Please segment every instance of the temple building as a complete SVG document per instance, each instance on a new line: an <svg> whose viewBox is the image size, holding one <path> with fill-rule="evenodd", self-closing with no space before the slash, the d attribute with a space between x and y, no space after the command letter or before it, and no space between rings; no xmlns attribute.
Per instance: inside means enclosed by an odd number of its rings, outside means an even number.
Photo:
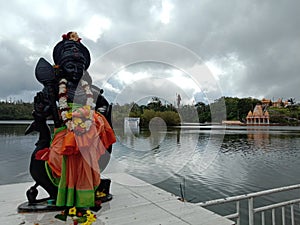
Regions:
<svg viewBox="0 0 300 225"><path fill-rule="evenodd" d="M283 101L282 98L278 98L277 101L273 101L273 102L269 99L263 98L261 101L263 107L267 106L271 106L279 108L286 107L291 103L287 100Z"/></svg>
<svg viewBox="0 0 300 225"><path fill-rule="evenodd" d="M272 105L272 101L269 99L263 98L261 101L262 105L265 106L271 106Z"/></svg>
<svg viewBox="0 0 300 225"><path fill-rule="evenodd" d="M267 110L263 111L262 105L258 104L257 104L254 109L253 112L250 110L246 118L247 122L247 125L269 125L269 114Z"/></svg>

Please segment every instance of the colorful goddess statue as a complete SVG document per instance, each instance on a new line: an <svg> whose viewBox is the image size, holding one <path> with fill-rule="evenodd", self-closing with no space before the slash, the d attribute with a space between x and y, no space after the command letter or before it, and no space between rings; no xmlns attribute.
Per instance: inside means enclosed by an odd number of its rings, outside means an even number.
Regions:
<svg viewBox="0 0 300 225"><path fill-rule="evenodd" d="M92 84L92 80L87 71L90 64L90 54L88 50L82 43L76 32L70 32L62 36L62 40L54 47L53 54L54 66L42 58L38 61L35 71L36 78L44 86L43 90L37 93L34 99L33 123L29 126L25 132L27 134L33 131L39 132L39 139L31 157L30 168L30 173L36 184L27 191L28 206L37 204L45 199L37 200L37 186L43 187L49 194L48 202L54 207L70 207L87 208L99 206L99 200L110 200L111 195L109 194L110 180L100 178L99 158L111 151L112 145L116 140L111 124L111 104L104 98L102 90ZM52 135L47 122L51 118L54 122L54 131ZM19 207L19 211L27 211L25 205Z"/></svg>

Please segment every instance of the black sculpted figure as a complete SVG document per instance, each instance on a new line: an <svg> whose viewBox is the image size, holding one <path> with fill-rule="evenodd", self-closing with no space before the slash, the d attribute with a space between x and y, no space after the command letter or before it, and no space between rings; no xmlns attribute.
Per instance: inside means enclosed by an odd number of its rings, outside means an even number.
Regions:
<svg viewBox="0 0 300 225"><path fill-rule="evenodd" d="M25 135L35 131L39 133L39 137L31 157L30 166L30 174L36 183L26 193L28 200L28 206L47 200L51 200L53 207L82 207L99 208L99 201L107 201L111 199L110 188L110 179L100 179L99 158L112 152L112 144L116 141L111 124L111 106L103 95L103 90L93 85L91 77L87 71L90 64L90 54L88 50L82 43L76 32L67 32L61 41L56 44L53 51L53 59L55 64L51 65L46 59L40 58L35 69L36 79L43 85L43 89L34 96L33 123L26 129ZM50 195L45 199L37 199L39 185ZM52 134L46 120L54 120L54 133ZM32 211L30 207L19 206L19 211ZM105 168L107 162L102 162L101 168Z"/></svg>

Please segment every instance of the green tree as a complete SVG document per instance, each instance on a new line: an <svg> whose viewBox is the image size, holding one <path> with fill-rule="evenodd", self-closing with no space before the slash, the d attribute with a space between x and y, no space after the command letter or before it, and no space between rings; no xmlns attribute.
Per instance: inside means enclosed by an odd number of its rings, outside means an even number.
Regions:
<svg viewBox="0 0 300 225"><path fill-rule="evenodd" d="M32 103L25 103L21 101L18 101L14 103L6 102L1 102L0 105L0 119L3 120L29 120L33 119L32 115L33 105Z"/></svg>
<svg viewBox="0 0 300 225"><path fill-rule="evenodd" d="M224 120L226 120L226 110L225 101L225 97L222 97L216 100L211 104L210 103L211 117L211 122L216 123L220 123Z"/></svg>
<svg viewBox="0 0 300 225"><path fill-rule="evenodd" d="M211 114L209 105L206 105L206 104L202 102L198 102L195 106L197 110L198 114L199 123L211 122Z"/></svg>
<svg viewBox="0 0 300 225"><path fill-rule="evenodd" d="M148 126L149 123L152 118L156 117L156 112L152 109L145 109L143 114L141 116L141 125L144 126Z"/></svg>
<svg viewBox="0 0 300 225"><path fill-rule="evenodd" d="M254 107L259 103L260 103L260 100L251 98L249 97L250 98L246 98L238 99L238 105L237 103L238 113L239 111L238 119L243 122L245 122L249 111L253 111Z"/></svg>

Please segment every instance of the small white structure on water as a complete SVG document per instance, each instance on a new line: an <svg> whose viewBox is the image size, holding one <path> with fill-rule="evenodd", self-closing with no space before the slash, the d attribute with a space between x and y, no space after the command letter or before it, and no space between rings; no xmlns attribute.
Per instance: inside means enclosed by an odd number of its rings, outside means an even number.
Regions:
<svg viewBox="0 0 300 225"><path fill-rule="evenodd" d="M125 117L124 120L124 132L127 133L131 133L135 134L139 133L140 129L140 125L139 127L140 122L140 118L132 117Z"/></svg>

